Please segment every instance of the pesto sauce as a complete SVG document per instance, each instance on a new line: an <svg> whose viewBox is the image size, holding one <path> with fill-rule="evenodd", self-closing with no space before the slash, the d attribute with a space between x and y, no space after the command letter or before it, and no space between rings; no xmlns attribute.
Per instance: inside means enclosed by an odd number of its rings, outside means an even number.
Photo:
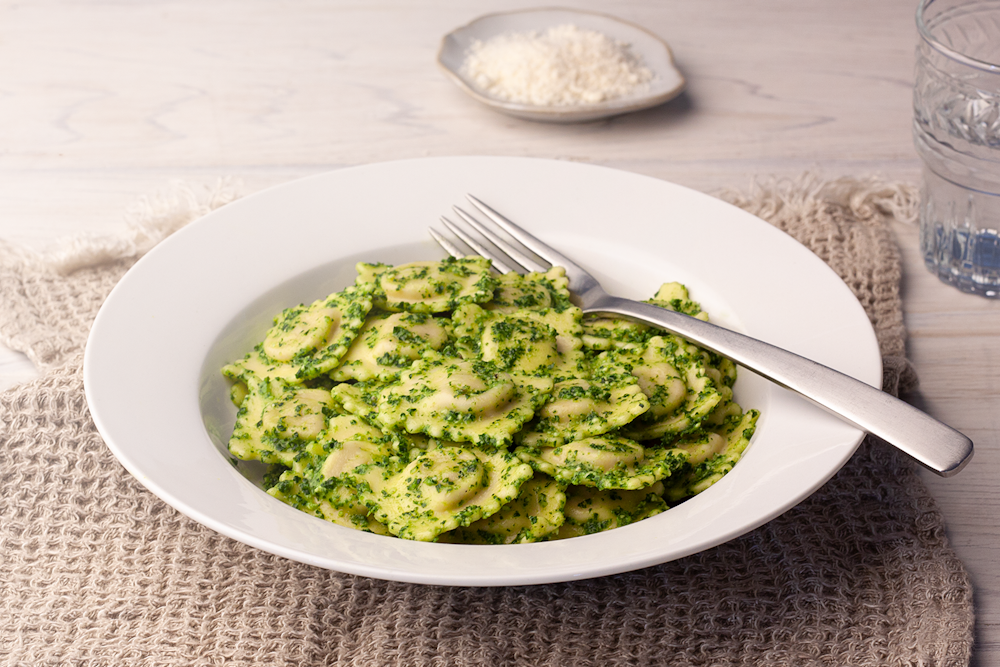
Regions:
<svg viewBox="0 0 1000 667"><path fill-rule="evenodd" d="M612 318L587 318L572 304L564 272L558 266L545 273L492 275L487 259L469 257L393 266L360 262L355 285L314 302L290 307L279 314L265 337L245 358L222 368L233 383L230 398L239 407L229 452L237 459L261 461L269 465L264 481L268 493L294 507L346 527L407 539L485 544L506 544L560 539L607 530L652 516L713 485L735 466L753 435L759 412L745 411L731 399L737 371L733 362L650 327ZM708 317L681 284L666 282L648 303L703 319Z"/></svg>

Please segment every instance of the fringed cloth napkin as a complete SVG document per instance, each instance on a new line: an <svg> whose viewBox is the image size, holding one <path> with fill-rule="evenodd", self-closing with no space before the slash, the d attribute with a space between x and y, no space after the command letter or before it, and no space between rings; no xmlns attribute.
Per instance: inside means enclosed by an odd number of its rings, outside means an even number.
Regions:
<svg viewBox="0 0 1000 667"><path fill-rule="evenodd" d="M104 297L135 259L174 229L235 196L225 188L146 201L146 216L119 239L86 237L45 256L0 246L0 340L30 357L45 376L0 394L0 664L5 665L291 665L463 666L756 665L968 665L972 643L973 617L970 578L946 541L942 516L908 460L883 444L869 441L827 485L800 505L752 533L687 558L627 574L565 584L488 589L436 587L387 582L323 570L264 553L220 535L184 517L149 493L118 464L98 435L87 410L81 375L81 354L90 325ZM900 259L888 228L888 218L913 216L914 190L903 185L853 180L821 182L779 183L724 197L787 231L829 263L855 292L875 326L884 360L885 389L894 393L916 381L904 355L904 332L899 293Z"/></svg>

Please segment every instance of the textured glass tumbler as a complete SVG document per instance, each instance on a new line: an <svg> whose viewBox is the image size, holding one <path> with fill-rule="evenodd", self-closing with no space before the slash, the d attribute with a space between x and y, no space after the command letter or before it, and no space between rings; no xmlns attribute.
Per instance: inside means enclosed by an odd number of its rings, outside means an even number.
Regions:
<svg viewBox="0 0 1000 667"><path fill-rule="evenodd" d="M960 290L1000 298L1000 0L921 0L916 17L920 37L916 54L916 78L914 92L914 142L923 163L920 218L920 247L928 269Z"/></svg>

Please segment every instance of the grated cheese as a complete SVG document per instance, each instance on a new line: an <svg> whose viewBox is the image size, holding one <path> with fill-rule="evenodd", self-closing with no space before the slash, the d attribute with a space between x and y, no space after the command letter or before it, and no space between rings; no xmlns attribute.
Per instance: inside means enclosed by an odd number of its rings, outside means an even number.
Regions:
<svg viewBox="0 0 1000 667"><path fill-rule="evenodd" d="M647 88L654 75L627 43L615 40L599 32L581 29L574 25L568 24L550 28L544 32L505 33L484 41L477 40L471 45L463 65L463 71L481 90L494 97L505 101L542 106L565 106L593 104L625 96Z"/></svg>

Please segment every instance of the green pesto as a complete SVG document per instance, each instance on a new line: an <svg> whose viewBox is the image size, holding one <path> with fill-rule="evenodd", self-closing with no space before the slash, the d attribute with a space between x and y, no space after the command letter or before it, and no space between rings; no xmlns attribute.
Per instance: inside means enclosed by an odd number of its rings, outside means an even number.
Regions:
<svg viewBox="0 0 1000 667"><path fill-rule="evenodd" d="M635 378L622 367L611 369L607 363L602 373L592 374L589 379L579 378L567 379L555 384L547 402L526 429L517 437L520 443L528 446L564 444L608 433L628 425L641 416L649 409L649 403Z"/></svg>
<svg viewBox="0 0 1000 667"><path fill-rule="evenodd" d="M475 444L482 448L504 446L511 442L513 436L531 417L551 389L551 379L512 374L502 370L492 363L481 361L450 361L445 359L425 360L416 362L393 382L385 386L378 395L375 419L384 429L426 434L431 437Z"/></svg>
<svg viewBox="0 0 1000 667"><path fill-rule="evenodd" d="M428 541L435 540L441 534L492 515L517 497L521 485L533 476L532 470L507 451L500 449L488 452L475 448L453 445L442 445L420 453L400 470L391 470L382 475L382 488L376 493L368 493L365 498L376 518L387 526L392 533L404 538ZM369 478L375 473L368 471Z"/></svg>
<svg viewBox="0 0 1000 667"><path fill-rule="evenodd" d="M515 312L552 310L560 314L572 306L571 298L565 273L560 267L555 267L546 273L531 273L524 275L512 272L499 276L493 298L483 306L487 309L506 313Z"/></svg>
<svg viewBox="0 0 1000 667"><path fill-rule="evenodd" d="M667 478L687 466L688 456L684 450L662 447L644 447L638 443L619 436L605 435L559 445L549 445L519 446L514 453L536 470L566 484L591 487L599 489L616 489L633 490L640 489Z"/></svg>
<svg viewBox="0 0 1000 667"><path fill-rule="evenodd" d="M573 305L564 272L558 267L544 273L491 275L485 258L472 257L394 266L360 263L355 285L317 301L284 309L265 336L245 357L223 368L238 415L229 446L233 458L268 463L263 485L273 497L343 527L409 539L478 544L511 544L559 539L603 531L650 517L716 483L737 463L754 432L759 412L744 410L732 400L737 368L731 361L652 328L613 318L587 318ZM682 285L666 282L648 303L706 320L707 316Z"/></svg>
<svg viewBox="0 0 1000 667"><path fill-rule="evenodd" d="M572 486L568 488L564 522L556 536L557 540L601 532L639 521L663 512L667 509L667 504L662 497L663 485L658 482L650 486L636 490L601 490L584 486Z"/></svg>
<svg viewBox="0 0 1000 667"><path fill-rule="evenodd" d="M736 418L731 418L716 432L725 439L725 448L709 459L685 471L667 484L664 496L672 505L703 491L718 481L736 465L748 445L755 430L760 413L752 408Z"/></svg>
<svg viewBox="0 0 1000 667"><path fill-rule="evenodd" d="M544 541L552 538L564 522L565 516L563 512L566 501L564 485L543 474L536 474L521 485L517 497L502 507L498 512L474 522L467 526L462 526L439 536L438 541L452 543L477 544L512 544Z"/></svg>
<svg viewBox="0 0 1000 667"><path fill-rule="evenodd" d="M496 286L496 279L489 274L489 261L479 257L451 258L437 262L417 262L395 267L382 264L359 263L357 284L372 289L376 305L386 310L425 313L440 313L450 311L465 303L479 303L489 301Z"/></svg>

